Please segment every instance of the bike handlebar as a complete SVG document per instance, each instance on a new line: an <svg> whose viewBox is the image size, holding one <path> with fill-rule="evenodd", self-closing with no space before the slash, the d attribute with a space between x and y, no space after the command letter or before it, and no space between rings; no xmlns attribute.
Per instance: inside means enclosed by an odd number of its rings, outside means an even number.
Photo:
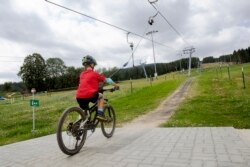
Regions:
<svg viewBox="0 0 250 167"><path fill-rule="evenodd" d="M100 92L109 91L109 92L113 92L120 89L118 88L120 87L112 87L114 88L104 89L103 88L99 89Z"/></svg>

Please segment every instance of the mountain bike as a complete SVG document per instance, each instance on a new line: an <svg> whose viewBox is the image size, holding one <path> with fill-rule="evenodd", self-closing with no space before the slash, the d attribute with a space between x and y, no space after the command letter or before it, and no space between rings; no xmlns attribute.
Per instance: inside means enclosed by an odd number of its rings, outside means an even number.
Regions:
<svg viewBox="0 0 250 167"><path fill-rule="evenodd" d="M109 138L113 136L115 130L116 122L116 117L114 109L109 103L109 99L104 99L104 115L106 119L105 121L100 121L96 119L97 113L97 102L87 110L83 110L79 107L71 107L66 109L62 114L59 120L57 130L57 141L60 148L62 152L68 155L73 155L79 152L83 146L86 140L87 136L87 132L90 131L94 133L96 128L100 122L102 132L105 137ZM112 92L118 89L114 88L109 89L103 89L99 91L103 92L107 91Z"/></svg>

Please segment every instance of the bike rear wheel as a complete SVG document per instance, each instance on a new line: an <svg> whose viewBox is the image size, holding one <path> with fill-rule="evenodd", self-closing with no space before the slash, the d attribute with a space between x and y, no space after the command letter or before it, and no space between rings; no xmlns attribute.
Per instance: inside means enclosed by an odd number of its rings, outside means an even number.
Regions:
<svg viewBox="0 0 250 167"><path fill-rule="evenodd" d="M80 124L85 120L85 116L83 110L77 107L72 107L67 109L66 109L61 116L61 117L58 123L57 132L57 141L60 148L62 152L68 155L73 155L79 152L83 146L85 142L87 134L87 130L82 129L80 128Z"/></svg>
<svg viewBox="0 0 250 167"><path fill-rule="evenodd" d="M109 105L104 108L104 112L105 118L108 120L106 121L101 122L101 129L104 136L108 138L112 137L114 133L116 124L116 117L115 112L112 106Z"/></svg>

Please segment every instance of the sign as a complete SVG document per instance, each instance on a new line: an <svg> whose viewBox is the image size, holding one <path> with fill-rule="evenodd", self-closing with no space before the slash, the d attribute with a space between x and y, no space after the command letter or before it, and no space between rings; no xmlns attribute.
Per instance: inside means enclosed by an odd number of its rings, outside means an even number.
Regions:
<svg viewBox="0 0 250 167"><path fill-rule="evenodd" d="M38 107L39 105L39 100L32 99L34 100L30 100L30 106Z"/></svg>
<svg viewBox="0 0 250 167"><path fill-rule="evenodd" d="M31 91L31 93L36 93L36 89L34 88L32 88Z"/></svg>

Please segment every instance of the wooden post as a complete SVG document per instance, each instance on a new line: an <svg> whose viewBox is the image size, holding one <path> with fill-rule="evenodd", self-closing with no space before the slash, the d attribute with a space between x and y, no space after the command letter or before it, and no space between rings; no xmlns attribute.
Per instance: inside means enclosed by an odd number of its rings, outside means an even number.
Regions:
<svg viewBox="0 0 250 167"><path fill-rule="evenodd" d="M228 66L228 76L229 80L231 80L230 71L229 64Z"/></svg>
<svg viewBox="0 0 250 167"><path fill-rule="evenodd" d="M218 71L216 66L216 74L218 80Z"/></svg>
<svg viewBox="0 0 250 167"><path fill-rule="evenodd" d="M131 90L131 93L133 93L133 89L132 80L130 77Z"/></svg>
<svg viewBox="0 0 250 167"><path fill-rule="evenodd" d="M152 88L152 78L150 74L150 84Z"/></svg>
<svg viewBox="0 0 250 167"><path fill-rule="evenodd" d="M243 82L243 86L244 90L246 87L245 83L245 79L244 70L242 66L242 74Z"/></svg>
<svg viewBox="0 0 250 167"><path fill-rule="evenodd" d="M222 79L222 71L221 66L220 64L220 69L221 77Z"/></svg>

